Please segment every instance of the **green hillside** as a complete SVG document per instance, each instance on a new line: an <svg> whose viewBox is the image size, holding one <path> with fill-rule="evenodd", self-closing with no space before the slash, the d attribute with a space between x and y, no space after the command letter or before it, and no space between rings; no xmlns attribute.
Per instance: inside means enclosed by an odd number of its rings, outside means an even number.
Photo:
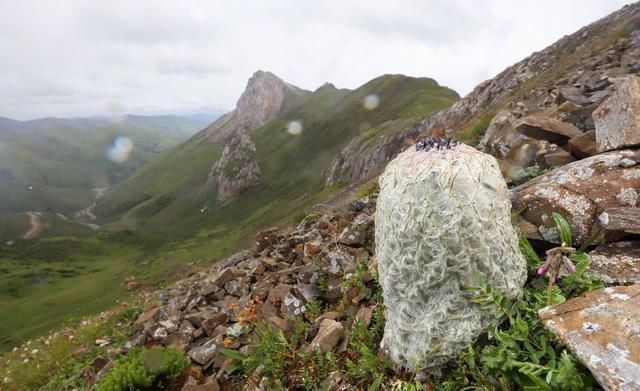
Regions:
<svg viewBox="0 0 640 391"><path fill-rule="evenodd" d="M303 95L291 94L284 99L282 113L264 126L250 133L256 147L255 157L262 172L260 183L242 194L223 203L218 202L215 187L205 190L203 186L210 168L220 156L223 145L206 141L197 135L187 142L154 158L129 179L115 187L97 204L96 215L105 221L111 221L111 229L136 229L155 234L169 234L172 238L183 237L197 233L214 238L221 232L242 237L264 225L276 223L320 200L336 189L323 189L323 173L333 158L352 138L364 135L368 138L396 130L396 126L406 126L434 112L448 107L459 98L453 90L439 86L434 80L427 78L413 78L400 75L386 75L375 79L353 91L325 85L312 93ZM286 131L291 120L301 121L303 130L300 135L293 135ZM368 110L363 106L363 100L372 93L379 101L376 108Z"/></svg>
<svg viewBox="0 0 640 391"><path fill-rule="evenodd" d="M185 140L206 125L199 121L169 115L165 116L128 116L120 118L80 118L68 119L48 118L22 122L0 117L0 239L12 239L18 237L29 217L20 213L28 211L42 211L51 214L60 213L66 215L87 207L94 201L95 194L92 188L104 188L119 182L131 175L134 171L155 155ZM133 148L130 158L122 162L110 161L106 153L117 136L123 136L132 140ZM77 224L66 223L59 219L56 232L76 233L92 231Z"/></svg>

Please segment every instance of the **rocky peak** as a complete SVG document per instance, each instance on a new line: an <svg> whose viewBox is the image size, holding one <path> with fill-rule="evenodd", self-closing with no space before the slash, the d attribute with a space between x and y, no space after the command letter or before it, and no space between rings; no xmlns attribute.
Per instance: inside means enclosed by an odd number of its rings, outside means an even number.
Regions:
<svg viewBox="0 0 640 391"><path fill-rule="evenodd" d="M281 110L287 94L292 93L297 95L304 94L305 91L284 81L272 73L267 71L258 70L250 78L244 91L241 95L234 110L226 114L211 124L199 134L197 138L213 142L224 140L234 133L239 132L250 132L264 125L276 117Z"/></svg>
<svg viewBox="0 0 640 391"><path fill-rule="evenodd" d="M272 73L259 70L257 70L248 81L247 86L237 102L236 111L239 116L247 120L247 128L251 130L261 126L276 116L280 109L287 89L292 87Z"/></svg>
<svg viewBox="0 0 640 391"><path fill-rule="evenodd" d="M259 182L261 172L254 155L256 149L249 133L263 126L272 120L281 112L287 94L301 95L307 92L284 81L270 72L258 70L250 78L244 91L240 97L234 110L221 117L195 137L200 141L215 142L223 145L223 155L211 166L203 191L209 191L215 187L219 201L224 201L237 195Z"/></svg>

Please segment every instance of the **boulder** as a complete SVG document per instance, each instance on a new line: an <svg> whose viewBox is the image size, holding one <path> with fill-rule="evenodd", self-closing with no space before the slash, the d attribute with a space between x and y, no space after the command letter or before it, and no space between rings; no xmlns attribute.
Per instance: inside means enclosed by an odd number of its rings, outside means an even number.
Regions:
<svg viewBox="0 0 640 391"><path fill-rule="evenodd" d="M630 286L610 287L595 291L554 306L541 309L539 314L545 326L559 338L593 374L602 387L608 390L640 390L640 316L640 284Z"/></svg>
<svg viewBox="0 0 640 391"><path fill-rule="evenodd" d="M576 243L583 243L599 224L598 215L607 208L639 206L640 182L640 150L623 150L609 152L570 163L513 189L511 195L513 210L523 210L519 217L524 220L517 225L533 224L544 239L551 242L558 242L558 237L552 217L552 212L559 212L569 221ZM533 238L529 233L528 237Z"/></svg>
<svg viewBox="0 0 640 391"><path fill-rule="evenodd" d="M310 345L309 350L313 351L315 350L319 350L325 353L333 350L343 336L344 332L344 326L339 322L329 319L324 319L320 324L320 329Z"/></svg>
<svg viewBox="0 0 640 391"><path fill-rule="evenodd" d="M633 146L640 145L640 77L632 76L628 76L625 80L618 85L613 95L605 101L594 111L593 116L596 127L596 139L598 152L602 152L617 149Z"/></svg>
<svg viewBox="0 0 640 391"><path fill-rule="evenodd" d="M583 133L572 124L560 121L553 118L540 115L531 115L523 118L516 122L514 126L515 130L521 134L535 139L544 140L557 144L562 144L574 137L578 136Z"/></svg>
<svg viewBox="0 0 640 391"><path fill-rule="evenodd" d="M621 285L640 284L640 242L636 241L625 241L605 244L598 247L590 253L590 261L588 271L601 277L606 285Z"/></svg>
<svg viewBox="0 0 640 391"><path fill-rule="evenodd" d="M591 103L588 97L583 94L581 89L577 87L571 86L566 86L560 88L558 92L557 99L556 103L560 104L566 101L568 101L578 105L587 105Z"/></svg>
<svg viewBox="0 0 640 391"><path fill-rule="evenodd" d="M538 140L523 136L521 136L516 140L515 140L505 158L510 163L517 167L524 168L536 165L546 165L544 158L545 155L556 150L558 146L545 140Z"/></svg>

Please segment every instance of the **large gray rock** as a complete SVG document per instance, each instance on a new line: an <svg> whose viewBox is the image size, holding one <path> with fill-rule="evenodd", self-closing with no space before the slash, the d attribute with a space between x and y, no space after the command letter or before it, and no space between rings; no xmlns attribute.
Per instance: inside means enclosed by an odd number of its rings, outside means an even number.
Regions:
<svg viewBox="0 0 640 391"><path fill-rule="evenodd" d="M551 307L544 308L538 312L544 325L556 335L577 357L583 364L589 368L599 383L607 390L640 390L640 314L640 285L605 288Z"/></svg>
<svg viewBox="0 0 640 391"><path fill-rule="evenodd" d="M640 78L635 76L628 76L625 80L618 85L614 94L605 101L594 111L593 116L596 127L596 138L598 151L601 152L633 146L640 145Z"/></svg>
<svg viewBox="0 0 640 391"><path fill-rule="evenodd" d="M547 241L558 242L558 235L552 217L552 212L559 212L569 221L576 243L583 243L599 224L598 215L607 208L640 206L640 150L621 150L608 152L568 164L545 175L536 178L512 190L513 210L522 210L520 217L524 222L517 225L531 224L537 227L538 233Z"/></svg>

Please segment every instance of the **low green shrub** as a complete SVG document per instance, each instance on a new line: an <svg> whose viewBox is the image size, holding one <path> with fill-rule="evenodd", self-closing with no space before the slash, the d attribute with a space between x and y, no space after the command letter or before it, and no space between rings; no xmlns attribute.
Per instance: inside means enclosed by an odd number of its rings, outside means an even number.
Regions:
<svg viewBox="0 0 640 391"><path fill-rule="evenodd" d="M189 358L181 351L177 349L169 347L165 349L156 347L149 349L135 349L129 352L129 354L118 361L112 370L107 373L101 382L97 385L97 391L120 391L154 389L162 389L169 381L182 373L188 366L190 362Z"/></svg>

